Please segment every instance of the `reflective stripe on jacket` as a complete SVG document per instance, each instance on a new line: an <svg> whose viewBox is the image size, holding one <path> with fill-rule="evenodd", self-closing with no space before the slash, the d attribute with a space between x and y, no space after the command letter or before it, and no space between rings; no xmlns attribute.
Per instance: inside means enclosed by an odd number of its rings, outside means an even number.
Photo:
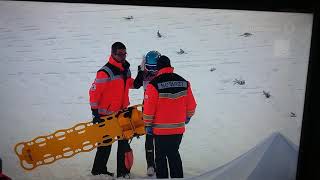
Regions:
<svg viewBox="0 0 320 180"><path fill-rule="evenodd" d="M185 130L185 122L187 117L191 117L195 113L196 104L191 88L190 83L180 76L174 73L172 67L167 67L160 70L157 75L147 86L144 99L144 111L143 118L146 126L153 126L153 133L157 135L183 134Z"/></svg>
<svg viewBox="0 0 320 180"><path fill-rule="evenodd" d="M122 66L122 64L117 62L110 55L108 63L104 66L97 72L96 77L89 91L90 101L90 105L92 109L98 109L99 114L104 115L111 114L125 108L129 105L129 98L128 94L129 92L129 88L132 88L133 84L133 80L131 77L131 73L129 67L126 71ZM126 79L126 81L123 80Z"/></svg>

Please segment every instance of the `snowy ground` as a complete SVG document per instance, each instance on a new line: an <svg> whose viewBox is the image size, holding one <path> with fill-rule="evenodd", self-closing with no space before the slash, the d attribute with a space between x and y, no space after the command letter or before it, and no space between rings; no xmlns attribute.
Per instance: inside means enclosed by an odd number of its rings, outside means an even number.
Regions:
<svg viewBox="0 0 320 180"><path fill-rule="evenodd" d="M57 130L71 127L76 124L91 119L91 113L88 101L88 91L98 69L103 65L110 52L111 43L121 40L127 47L128 59L131 64L133 77L137 72L137 67L143 55L150 50L157 50L171 58L175 71L190 81L198 104L196 113L187 127L180 149L186 177L192 177L206 172L224 164L244 153L274 132L279 131L297 145L299 144L310 42L312 20L312 16L307 14L199 9L80 4L25 2L12 2L0 1L0 102L0 156L3 160L3 172L14 179L105 179L105 177L91 177L90 172L96 150L86 153L81 153L69 159L59 160L49 166L41 166L29 172L22 169L13 150L15 143L30 140L38 136L52 133ZM135 157L132 173L135 178L144 178L146 166L144 155L144 138L133 139L132 146ZM131 104L142 103L143 89L130 91ZM109 170L116 171L116 142L113 147L108 166ZM246 80L244 85L233 84L235 79ZM270 92L271 98L266 98L262 91ZM181 47L187 54L177 54ZM123 17L134 16L130 21ZM157 37L158 29L163 36ZM240 36L247 32L253 35ZM297 116L292 118L291 112Z"/></svg>

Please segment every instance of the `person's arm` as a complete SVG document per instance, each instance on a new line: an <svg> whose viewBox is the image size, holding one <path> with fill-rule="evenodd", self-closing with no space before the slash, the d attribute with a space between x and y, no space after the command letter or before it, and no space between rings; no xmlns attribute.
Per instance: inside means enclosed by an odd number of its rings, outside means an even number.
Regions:
<svg viewBox="0 0 320 180"><path fill-rule="evenodd" d="M154 86L150 84L148 84L145 92L144 99L144 106L143 115L143 119L145 123L145 126L148 132L148 128L151 129L152 129L152 124L155 117L156 110L158 101L158 93Z"/></svg>
<svg viewBox="0 0 320 180"><path fill-rule="evenodd" d="M133 88L138 89L143 85L144 76L145 60L145 56L143 56L142 59L141 63L138 67L138 72L136 78L134 80L133 84Z"/></svg>
<svg viewBox="0 0 320 180"><path fill-rule="evenodd" d="M141 70L141 66L138 66L138 72L136 78L134 79L133 86L135 89L139 89L143 84L143 80L144 72L145 71Z"/></svg>
<svg viewBox="0 0 320 180"><path fill-rule="evenodd" d="M188 124L192 116L194 115L195 111L197 105L194 97L193 94L191 87L191 85L188 81L187 97L187 111L186 124Z"/></svg>
<svg viewBox="0 0 320 180"><path fill-rule="evenodd" d="M94 124L95 123L100 119L100 116L98 112L98 106L103 92L105 88L105 87L110 80L109 75L106 73L102 71L98 71L100 72L97 72L96 77L89 91L89 97L90 105L92 112Z"/></svg>

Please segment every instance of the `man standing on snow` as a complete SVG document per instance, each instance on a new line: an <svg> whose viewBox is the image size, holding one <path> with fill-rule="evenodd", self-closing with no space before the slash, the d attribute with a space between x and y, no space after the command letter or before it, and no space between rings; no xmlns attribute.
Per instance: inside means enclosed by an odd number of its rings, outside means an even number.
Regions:
<svg viewBox="0 0 320 180"><path fill-rule="evenodd" d="M144 98L144 105L143 118L146 126L147 132L152 132L155 139L155 150L156 174L157 178L169 178L167 162L168 161L170 172L170 178L183 178L183 168L181 158L179 152L179 148L185 128L185 124L188 124L195 111L196 103L191 88L190 82L189 82L177 74L173 72L174 68L171 66L170 59L166 56L161 55L157 62L157 66L158 72L156 77L152 80L151 80L147 86Z"/></svg>
<svg viewBox="0 0 320 180"><path fill-rule="evenodd" d="M89 91L90 100L90 104L92 112L93 118L93 123L101 123L101 116L106 116L119 111L123 109L128 107L129 103L129 88L133 88L133 79L131 78L130 65L128 61L126 61L126 54L127 56L126 48L124 44L120 42L115 42L111 48L111 55L107 63L97 72L96 77ZM112 145L108 146L98 146L91 173L94 175L105 174L113 176L113 173L108 172L106 167L109 157L111 150ZM130 178L130 170L125 165L125 153L133 153L129 145L128 140L118 140L117 161L117 177Z"/></svg>
<svg viewBox="0 0 320 180"><path fill-rule="evenodd" d="M141 65L138 66L138 72L137 76L134 81L134 88L139 89L142 85L145 91L146 87L151 80L156 76L157 72L157 62L159 58L162 55L157 51L149 51L143 59ZM151 132L146 131L145 142L145 152L147 164L147 175L149 176L153 176L155 172L154 147L154 140L153 136ZM149 130L151 129L147 129L145 130Z"/></svg>

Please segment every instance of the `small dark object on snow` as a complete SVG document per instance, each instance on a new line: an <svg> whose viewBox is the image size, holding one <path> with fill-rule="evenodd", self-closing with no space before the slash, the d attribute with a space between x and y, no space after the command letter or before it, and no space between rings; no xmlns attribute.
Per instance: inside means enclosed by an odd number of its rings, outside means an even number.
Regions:
<svg viewBox="0 0 320 180"><path fill-rule="evenodd" d="M252 34L247 32L241 35L240 36L248 37L254 35Z"/></svg>
<svg viewBox="0 0 320 180"><path fill-rule="evenodd" d="M236 79L233 81L235 86L235 84L244 85L245 84L245 80L237 79Z"/></svg>
<svg viewBox="0 0 320 180"><path fill-rule="evenodd" d="M213 67L209 70L212 72L216 70L217 69Z"/></svg>
<svg viewBox="0 0 320 180"><path fill-rule="evenodd" d="M181 50L176 53L178 54L186 54L186 52L184 50L180 49Z"/></svg>
<svg viewBox="0 0 320 180"><path fill-rule="evenodd" d="M263 91L263 95L264 94L266 98L270 98L271 96L269 92Z"/></svg>
<svg viewBox="0 0 320 180"><path fill-rule="evenodd" d="M296 114L292 112L290 112L290 117L296 117Z"/></svg>
<svg viewBox="0 0 320 180"><path fill-rule="evenodd" d="M124 19L128 20L132 20L133 18L133 16L126 16L128 17L124 17Z"/></svg>
<svg viewBox="0 0 320 180"><path fill-rule="evenodd" d="M158 29L157 35L160 39L162 36L159 31Z"/></svg>

